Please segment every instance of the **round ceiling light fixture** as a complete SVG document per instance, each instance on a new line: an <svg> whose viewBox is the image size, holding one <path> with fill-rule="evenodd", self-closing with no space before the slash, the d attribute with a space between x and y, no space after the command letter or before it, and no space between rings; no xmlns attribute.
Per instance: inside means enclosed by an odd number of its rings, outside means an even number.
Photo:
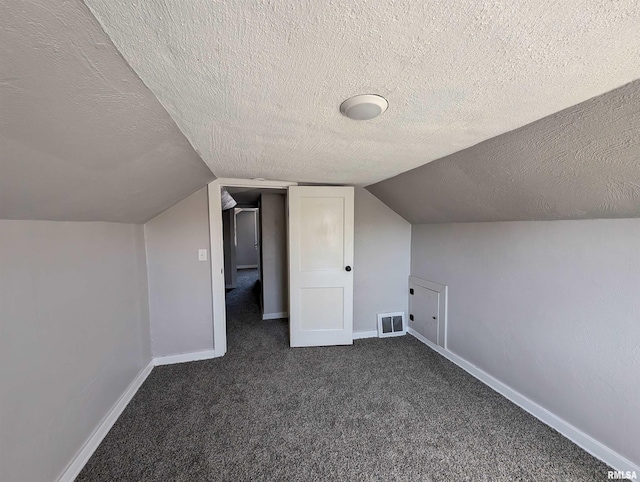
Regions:
<svg viewBox="0 0 640 482"><path fill-rule="evenodd" d="M380 115L386 111L388 107L388 101L381 96L372 94L367 94L363 95L358 95L345 100L340 106L340 112L347 117L354 120L370 120Z"/></svg>

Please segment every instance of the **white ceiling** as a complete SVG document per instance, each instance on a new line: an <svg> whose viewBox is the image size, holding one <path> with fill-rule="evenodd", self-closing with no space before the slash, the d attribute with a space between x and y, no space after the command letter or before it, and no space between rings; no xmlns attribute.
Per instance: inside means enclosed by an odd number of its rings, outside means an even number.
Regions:
<svg viewBox="0 0 640 482"><path fill-rule="evenodd" d="M252 1L178 0L84 0L126 59L157 97L211 169L218 177L265 178L310 182L345 183L363 185L379 181L513 129L640 78L640 3L636 0L569 0L561 2L540 0L460 2L410 0L384 1L353 0L344 2L265 0ZM358 122L342 117L338 109L342 100L359 93L378 93L390 101L389 111L373 121Z"/></svg>

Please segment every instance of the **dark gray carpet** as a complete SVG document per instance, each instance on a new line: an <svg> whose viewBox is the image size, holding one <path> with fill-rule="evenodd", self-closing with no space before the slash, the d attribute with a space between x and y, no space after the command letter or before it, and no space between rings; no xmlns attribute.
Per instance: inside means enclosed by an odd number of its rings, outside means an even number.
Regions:
<svg viewBox="0 0 640 482"><path fill-rule="evenodd" d="M252 289L256 279L253 271L240 272L238 288L228 293L228 352L224 358L155 368L77 479L81 481L110 481L377 480L438 481L442 480L531 481L606 480L609 468L412 337L360 340L351 347L289 349L287 320L261 321L256 297Z"/></svg>

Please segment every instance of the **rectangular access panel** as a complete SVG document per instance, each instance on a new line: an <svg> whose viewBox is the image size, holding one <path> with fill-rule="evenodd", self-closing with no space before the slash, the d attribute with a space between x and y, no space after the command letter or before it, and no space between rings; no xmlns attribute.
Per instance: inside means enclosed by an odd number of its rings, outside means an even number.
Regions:
<svg viewBox="0 0 640 482"><path fill-rule="evenodd" d="M440 346L445 347L446 329L446 314L447 286L413 277L410 277L409 311L410 311L409 327L422 336L433 343Z"/></svg>

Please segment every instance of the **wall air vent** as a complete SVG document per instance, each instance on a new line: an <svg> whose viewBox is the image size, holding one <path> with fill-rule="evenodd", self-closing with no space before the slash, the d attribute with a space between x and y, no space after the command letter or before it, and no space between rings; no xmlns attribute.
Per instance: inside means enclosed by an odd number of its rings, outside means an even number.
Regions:
<svg viewBox="0 0 640 482"><path fill-rule="evenodd" d="M388 313L378 314L378 337L383 338L381 337L400 336L406 334L405 312L394 312L392 313Z"/></svg>

